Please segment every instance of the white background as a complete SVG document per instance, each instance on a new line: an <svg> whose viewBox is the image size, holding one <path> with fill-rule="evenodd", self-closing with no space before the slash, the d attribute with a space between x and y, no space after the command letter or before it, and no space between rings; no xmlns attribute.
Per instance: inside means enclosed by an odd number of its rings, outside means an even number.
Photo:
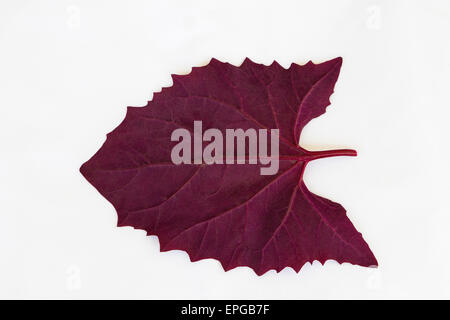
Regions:
<svg viewBox="0 0 450 320"><path fill-rule="evenodd" d="M266 298L270 299L331 298L450 298L449 124L450 54L450 3L446 1L229 1L36 1L10 1L0 3L0 298ZM350 218L369 244L380 264L377 270L329 261L323 266L317 262L305 265L299 274L288 268L277 274L273 270L258 278L250 268L242 267L225 273L215 259L191 263L186 253L179 251L160 253L158 239L131 228L117 228L115 210L79 173L78 168L98 150L108 133L122 121L128 106L142 106L162 87L171 85L170 73L187 74L192 66L206 65L212 56L239 66L246 56L259 63L269 64L275 59L286 68L291 63L321 62L341 55L344 61L331 105L325 115L312 121L303 132L301 145L312 150L349 147L358 150L358 156L322 159L308 165L304 180L312 191L344 205Z"/></svg>

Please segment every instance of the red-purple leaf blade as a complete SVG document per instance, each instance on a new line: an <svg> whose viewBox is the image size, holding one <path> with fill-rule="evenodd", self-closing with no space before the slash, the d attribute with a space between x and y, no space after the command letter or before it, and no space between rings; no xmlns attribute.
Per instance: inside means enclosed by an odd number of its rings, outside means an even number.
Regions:
<svg viewBox="0 0 450 320"><path fill-rule="evenodd" d="M338 204L311 193L304 184L302 177L307 162L321 157L341 155L357 155L353 150L338 150L319 152L310 152L298 146L301 131L310 120L324 113L334 88L342 62L340 57L321 64L292 65L287 70L275 62L269 66L255 64L247 58L239 68L213 59L206 67L196 68L187 76L173 76L173 87L162 89L146 107L129 107L124 121L111 133L99 151L81 167L82 174L117 209L119 226L130 226L146 230L149 235L158 235L162 251L180 249L188 253L192 261L213 257L221 262L225 270L247 265L260 275L271 269L279 271L289 266L298 271L307 262L318 260L323 263L328 259L366 266L377 266L377 261L366 243L347 217L344 208ZM202 120L204 129L216 128L224 132L228 128L280 129L280 167L276 175L260 175L260 165L244 164L172 164L170 154L175 143L169 140L174 129L183 128L193 132L193 122Z"/></svg>

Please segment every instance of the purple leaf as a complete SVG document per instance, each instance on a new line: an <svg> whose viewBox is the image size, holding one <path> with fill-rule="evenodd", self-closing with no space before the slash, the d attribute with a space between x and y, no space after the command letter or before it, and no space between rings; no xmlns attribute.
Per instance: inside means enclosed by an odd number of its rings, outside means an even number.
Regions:
<svg viewBox="0 0 450 320"><path fill-rule="evenodd" d="M124 121L107 136L107 140L96 154L80 168L81 173L117 209L119 226L130 226L147 231L147 235L158 235L162 251L179 249L187 252L192 261L209 258L218 259L226 271L239 266L250 266L259 276L271 269L278 271L290 266L298 272L305 263L317 260L323 263L328 259L365 266L377 266L377 261L359 232L355 229L342 206L310 192L304 183L302 176L308 162L319 158L344 155L355 156L355 150L308 151L298 146L302 129L309 121L325 112L342 64L341 57L320 64L308 63L302 66L293 64L287 70L275 62L269 66L254 63L247 58L239 68L213 59L207 66L195 68L186 76L173 75L173 86L156 93L153 100L144 107L129 107ZM261 175L262 164L173 164L170 153L177 142L170 139L174 129L184 128L190 132L194 132L194 121L202 121L203 131L217 127L224 135L227 128L279 129L279 169L275 175Z"/></svg>

